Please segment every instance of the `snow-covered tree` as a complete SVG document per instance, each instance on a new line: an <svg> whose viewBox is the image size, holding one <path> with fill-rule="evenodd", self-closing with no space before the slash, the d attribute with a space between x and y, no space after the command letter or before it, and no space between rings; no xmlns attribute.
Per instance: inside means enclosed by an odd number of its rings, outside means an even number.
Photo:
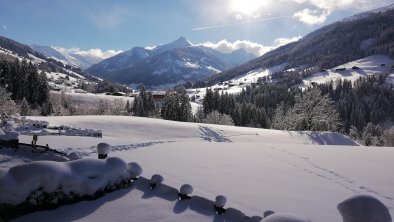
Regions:
<svg viewBox="0 0 394 222"><path fill-rule="evenodd" d="M24 98L23 97L21 104L21 113L19 113L23 116L28 116L30 112L30 106L26 99Z"/></svg>
<svg viewBox="0 0 394 222"><path fill-rule="evenodd" d="M228 115L219 113L219 112L215 110L214 112L209 113L203 121L205 123L213 124L226 125L234 125L233 119Z"/></svg>
<svg viewBox="0 0 394 222"><path fill-rule="evenodd" d="M326 95L322 95L320 89L315 87L306 92L296 95L294 107L291 108L287 113L285 118L288 125L287 129L292 130L298 130L321 131L334 131L338 130L339 126L339 116L336 110L332 100Z"/></svg>
<svg viewBox="0 0 394 222"><path fill-rule="evenodd" d="M383 146L384 144L384 139L383 130L377 125L371 124L373 123L368 123L366 127L364 129L362 136L362 143L367 146Z"/></svg>

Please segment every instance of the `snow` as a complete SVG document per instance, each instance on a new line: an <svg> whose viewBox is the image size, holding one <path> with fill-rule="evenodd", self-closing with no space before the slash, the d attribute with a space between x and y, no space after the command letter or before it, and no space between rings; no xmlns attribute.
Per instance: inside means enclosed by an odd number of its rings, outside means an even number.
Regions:
<svg viewBox="0 0 394 222"><path fill-rule="evenodd" d="M392 221L389 211L386 206L385 206L377 199L371 196L363 195L357 195L346 200L339 204L338 205L338 209L344 219L344 222L367 222L371 221L388 222Z"/></svg>
<svg viewBox="0 0 394 222"><path fill-rule="evenodd" d="M209 67L206 67L206 69L210 70L216 73L220 73L222 71L220 70L219 70L211 66L207 66Z"/></svg>
<svg viewBox="0 0 394 222"><path fill-rule="evenodd" d="M267 69L261 69L263 68L256 69L232 79L221 83L216 84L210 87L214 90L218 90L220 93L239 94L245 87L258 82L259 78L263 77L267 77L278 71L283 71L288 65L287 63L283 63L276 66L271 67ZM205 96L206 88L197 88L189 90L189 95L190 97L194 95L199 96L201 102Z"/></svg>
<svg viewBox="0 0 394 222"><path fill-rule="evenodd" d="M216 195L215 201L215 205L216 207L220 207L223 208L227 202L227 201L226 197L222 195L218 195L217 197Z"/></svg>
<svg viewBox="0 0 394 222"><path fill-rule="evenodd" d="M10 140L14 140L18 139L19 135L19 133L15 132L6 132L4 133L5 132L0 131L0 140L8 141ZM2 132L3 134L2 136Z"/></svg>
<svg viewBox="0 0 394 222"><path fill-rule="evenodd" d="M29 53L28 52L28 57L34 62L32 63L38 64L36 63L41 63L46 62L46 61L33 55Z"/></svg>
<svg viewBox="0 0 394 222"><path fill-rule="evenodd" d="M100 154L107 155L110 151L110 145L106 143L99 143L97 146L97 150L98 154Z"/></svg>
<svg viewBox="0 0 394 222"><path fill-rule="evenodd" d="M64 194L68 194L72 192L79 195L92 195L97 191L104 188L108 185L118 183L122 179L127 179L130 173L125 162L121 159L116 157L112 157L105 160L88 159L78 160L67 162L39 161L34 162L12 167L7 170L2 169L0 172L0 203L5 203L14 205L22 203L32 192L42 188L44 192L53 192L60 188Z"/></svg>
<svg viewBox="0 0 394 222"><path fill-rule="evenodd" d="M275 213L262 220L262 222L311 222L311 221L302 216L291 213Z"/></svg>
<svg viewBox="0 0 394 222"><path fill-rule="evenodd" d="M189 195L192 194L193 190L193 187L189 184L185 184L181 186L180 191L181 194Z"/></svg>
<svg viewBox="0 0 394 222"><path fill-rule="evenodd" d="M376 55L374 56L370 56L365 58L350 62L328 70L324 72L319 72L303 80L302 86L306 86L311 84L312 82L319 83L324 83L328 82L332 80L334 81L339 79L344 80L350 80L353 82L360 77L364 77L372 75L378 75L384 73L388 73L391 75L387 78L386 83L389 84L394 82L394 72L391 68L392 65L394 65L394 61L386 56L382 55ZM335 71L340 68L346 68L346 71ZM352 67L357 67L360 69L352 69ZM385 63L384 67L380 66Z"/></svg>
<svg viewBox="0 0 394 222"><path fill-rule="evenodd" d="M330 222L342 220L336 206L347 198L361 194L372 195L389 208L392 215L394 207L394 169L389 167L394 157L394 150L389 148L364 147L360 146L342 134L321 132L294 132L192 123L186 123L137 117L93 116L77 116L73 117L34 117L34 119L47 121L52 125L67 125L79 128L87 128L102 129L104 138L67 137L53 136L40 137L38 143L45 143L67 153L75 152L82 159L96 158L96 145L102 141L111 145L110 157L121 157L126 162L139 162L144 170L142 177L130 188L112 193L92 202L82 202L53 210L34 213L20 218L14 221L40 221L44 218L58 218L63 221L124 221L131 217L135 221L208 221L229 219L235 221L242 221L233 218L245 218L245 215L261 220L263 212L271 211L280 212L293 212L312 221ZM218 194L227 196L226 213L221 216L216 215L213 208L215 198ZM193 195L191 200L177 201L178 188L186 183L193 186ZM156 174L162 175L165 182L153 190L149 190L150 177ZM13 158L6 162L0 161L0 165L21 164ZM22 136L21 141L30 141L31 137ZM0 157L4 151L0 149Z"/></svg>
<svg viewBox="0 0 394 222"><path fill-rule="evenodd" d="M105 100L114 101L115 99L119 99L123 101L126 105L126 103L128 99L130 103L134 101L134 97L116 96L101 94L85 93L67 92L66 95L70 97L72 101L78 104L96 104L101 100ZM56 95L60 95L61 92L53 91L51 91L51 93Z"/></svg>

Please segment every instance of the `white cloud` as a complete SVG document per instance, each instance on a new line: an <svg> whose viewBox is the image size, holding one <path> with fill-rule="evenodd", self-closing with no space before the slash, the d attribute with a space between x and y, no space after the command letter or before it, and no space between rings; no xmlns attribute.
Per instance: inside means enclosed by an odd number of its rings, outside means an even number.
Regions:
<svg viewBox="0 0 394 222"><path fill-rule="evenodd" d="M116 55L124 51L120 50L110 50L102 51L102 50L97 48L93 49L85 50L81 50L80 48L76 47L69 48L57 47L53 47L57 50L68 54L77 54L86 57L94 58L105 59Z"/></svg>
<svg viewBox="0 0 394 222"><path fill-rule="evenodd" d="M325 22L330 13L329 11L312 10L308 9L304 9L300 11L295 13L294 16L294 17L298 19L302 22L307 23L305 24L312 25L321 24Z"/></svg>
<svg viewBox="0 0 394 222"><path fill-rule="evenodd" d="M248 52L253 54L257 56L260 56L276 48L291 42L299 40L302 36L296 36L298 37L285 38L281 38L275 39L272 45L270 46L264 46L264 45L246 40L237 40L233 42L230 42L226 40L225 39L215 43L211 42L207 42L200 44L206 47L212 48L219 51L223 53L230 53L234 51L242 48L246 50Z"/></svg>
<svg viewBox="0 0 394 222"><path fill-rule="evenodd" d="M321 24L325 22L328 16L332 14L334 11L339 10L353 8L357 7L361 5L365 4L366 0L292 0L297 3L305 6L306 8L303 9L294 13L293 17L298 19L300 21L309 25Z"/></svg>

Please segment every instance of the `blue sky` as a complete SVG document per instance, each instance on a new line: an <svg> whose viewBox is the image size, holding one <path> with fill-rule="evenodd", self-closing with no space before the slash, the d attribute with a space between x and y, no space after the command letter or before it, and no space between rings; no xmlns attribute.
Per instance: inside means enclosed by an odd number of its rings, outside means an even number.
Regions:
<svg viewBox="0 0 394 222"><path fill-rule="evenodd" d="M85 51L92 49L101 50L127 50L135 46L151 46L170 42L182 35L195 44L204 43L219 48L223 51L238 47L248 47L258 55L272 48L298 38L322 26L362 11L369 10L392 4L393 0L245 0L79 0L0 0L0 35L6 36L26 44L52 45L69 49Z"/></svg>

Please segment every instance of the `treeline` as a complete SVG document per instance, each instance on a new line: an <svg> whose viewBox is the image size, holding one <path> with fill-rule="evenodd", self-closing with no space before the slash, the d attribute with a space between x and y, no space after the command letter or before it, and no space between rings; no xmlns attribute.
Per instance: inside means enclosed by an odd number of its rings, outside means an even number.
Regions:
<svg viewBox="0 0 394 222"><path fill-rule="evenodd" d="M21 63L17 58L14 62L4 61L0 61L0 85L6 92L10 93L9 98L19 104L24 104L24 106L28 105L32 109L39 109L42 115L47 115L51 113L51 105L49 101L49 87L47 83L47 79L45 74L39 72L36 66L23 60Z"/></svg>
<svg viewBox="0 0 394 222"><path fill-rule="evenodd" d="M384 145L383 131L379 125L389 121L394 121L394 93L392 86L388 86L385 82L387 75L361 77L354 82L340 80L320 85L316 84L303 91L297 87L290 87L286 84L267 84L261 83L257 85L248 86L238 95L221 94L208 88L203 103L202 114L197 114L202 118L215 111L221 114L231 117L235 125L240 126L256 127L288 130L337 131L349 135L367 145Z"/></svg>

